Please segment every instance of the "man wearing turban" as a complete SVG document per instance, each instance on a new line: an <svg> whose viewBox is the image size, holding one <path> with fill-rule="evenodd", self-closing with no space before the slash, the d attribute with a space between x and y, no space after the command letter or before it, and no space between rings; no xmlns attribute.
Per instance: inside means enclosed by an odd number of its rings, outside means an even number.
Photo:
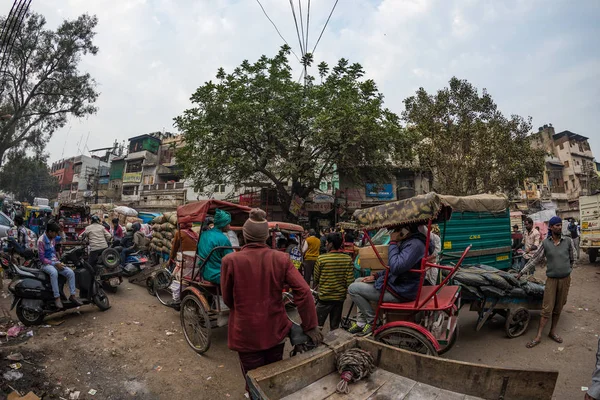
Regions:
<svg viewBox="0 0 600 400"><path fill-rule="evenodd" d="M211 253L212 250L217 247L232 247L231 243L226 233L230 229L231 215L223 210L217 209L214 218L214 227L206 231L201 234L198 246L198 255L201 265L204 263L203 279L216 284L220 284L221 270L221 261L224 256L232 252L232 249L218 249Z"/></svg>

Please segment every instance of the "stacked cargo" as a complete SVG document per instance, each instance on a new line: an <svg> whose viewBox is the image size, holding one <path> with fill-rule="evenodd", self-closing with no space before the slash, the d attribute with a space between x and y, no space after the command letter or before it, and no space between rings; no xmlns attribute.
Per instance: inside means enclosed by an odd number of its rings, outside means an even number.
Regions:
<svg viewBox="0 0 600 400"><path fill-rule="evenodd" d="M150 245L150 250L155 252L170 253L172 245L172 241L177 227L177 213L175 212L162 214L156 217L152 220L152 239Z"/></svg>
<svg viewBox="0 0 600 400"><path fill-rule="evenodd" d="M538 279L531 277L522 277L518 280L515 273L514 274L485 265L478 265L460 268L458 272L454 275L453 280L461 285L464 291L468 294L481 299L490 297L497 298L504 297L527 298L543 298L544 290L544 286Z"/></svg>

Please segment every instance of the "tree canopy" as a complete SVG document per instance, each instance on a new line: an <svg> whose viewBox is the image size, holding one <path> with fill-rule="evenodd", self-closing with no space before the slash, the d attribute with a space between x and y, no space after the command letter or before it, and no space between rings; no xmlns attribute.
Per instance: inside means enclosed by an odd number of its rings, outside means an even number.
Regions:
<svg viewBox="0 0 600 400"><path fill-rule="evenodd" d="M484 88L480 95L477 88L467 81L454 77L449 81L449 86L440 90L435 94L430 94L421 87L415 95L406 99L403 117L407 124L407 128L416 138L415 150L419 167L431 171L434 175L434 189L441 193L457 195L467 195L490 192L513 193L526 178L540 178L544 167L544 151L530 147L531 118L525 119L517 115L507 118L498 109L491 96Z"/></svg>
<svg viewBox="0 0 600 400"><path fill-rule="evenodd" d="M373 80L363 78L365 73L361 66L342 58L331 70L325 62L318 65L318 78L307 76L305 85L293 78L288 60L290 49L284 45L274 57L263 56L253 64L245 61L230 73L221 68L217 73L215 82L210 81L198 88L191 98L194 106L175 119L176 126L183 132L185 145L176 155L185 175L192 179L197 190L214 183L227 183L243 185L249 182L270 182L277 190L281 205L287 208L294 193L306 198L318 186L323 179L342 169L347 176L358 178L366 171L384 178L392 164L394 155L407 148L398 117L383 106L383 97ZM378 177L368 176L376 181ZM293 191L288 190L290 183ZM311 62L309 54L307 64Z"/></svg>
<svg viewBox="0 0 600 400"><path fill-rule="evenodd" d="M97 21L96 16L82 15L74 20L66 20L54 31L45 28L46 22L45 18L39 14L29 13L16 37L4 71L0 71L0 110L2 115L11 117L0 122L0 166L9 150L33 149L40 152L53 133L66 124L68 116L81 117L95 113L96 109L93 105L97 98L96 83L88 73L82 73L77 69L83 55L90 54L95 55L98 49L93 43ZM0 19L1 26L11 22L5 18Z"/></svg>
<svg viewBox="0 0 600 400"><path fill-rule="evenodd" d="M16 199L32 203L35 197L54 198L59 190L59 185L57 179L50 175L48 167L46 163L48 156L27 156L23 150L16 152L12 152L8 155L7 160L0 173L0 186L3 191L13 194Z"/></svg>

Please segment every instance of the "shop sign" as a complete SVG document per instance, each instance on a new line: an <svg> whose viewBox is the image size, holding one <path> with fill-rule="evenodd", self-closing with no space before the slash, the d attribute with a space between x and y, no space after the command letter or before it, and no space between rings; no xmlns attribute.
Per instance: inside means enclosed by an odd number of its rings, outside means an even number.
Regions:
<svg viewBox="0 0 600 400"><path fill-rule="evenodd" d="M319 219L318 221L318 225L322 227L329 227L331 225L329 220L327 219Z"/></svg>
<svg viewBox="0 0 600 400"><path fill-rule="evenodd" d="M372 198L376 198L380 200L394 200L393 184L366 184L366 197Z"/></svg>
<svg viewBox="0 0 600 400"><path fill-rule="evenodd" d="M326 194L318 194L313 197L313 202L318 204L325 203L333 204L335 200L333 196Z"/></svg>
<svg viewBox="0 0 600 400"><path fill-rule="evenodd" d="M261 192L259 191L258 191L250 193L242 194L239 196L239 204L244 206L253 207L260 207L261 205Z"/></svg>
<svg viewBox="0 0 600 400"><path fill-rule="evenodd" d="M328 203L305 203L305 207L306 211L311 212L319 212L324 214L330 212L332 208L332 204Z"/></svg>
<svg viewBox="0 0 600 400"><path fill-rule="evenodd" d="M140 183L142 178L142 172L128 172L130 173L125 173L123 176L123 183Z"/></svg>
<svg viewBox="0 0 600 400"><path fill-rule="evenodd" d="M354 210L362 208L361 207L361 201L347 201L346 204L347 209L354 209Z"/></svg>

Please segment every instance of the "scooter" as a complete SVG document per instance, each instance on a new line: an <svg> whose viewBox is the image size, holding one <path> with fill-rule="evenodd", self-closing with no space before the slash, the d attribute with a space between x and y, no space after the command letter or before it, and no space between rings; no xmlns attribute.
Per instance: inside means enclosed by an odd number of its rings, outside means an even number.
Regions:
<svg viewBox="0 0 600 400"><path fill-rule="evenodd" d="M17 243L15 239L11 237L1 239L0 244L1 248L0 257L0 267L6 271L6 277L11 280L14 276L10 268L10 264L13 263L27 267L38 269L40 269L39 260L37 260L35 253L29 249L24 249Z"/></svg>
<svg viewBox="0 0 600 400"><path fill-rule="evenodd" d="M112 293L116 293L120 284L122 283L122 272L120 266L120 254L113 247L107 247L96 261L96 265L91 266L98 270L99 279L104 289ZM87 247L86 237L84 236L83 238Z"/></svg>
<svg viewBox="0 0 600 400"><path fill-rule="evenodd" d="M127 256L125 260L121 260L122 275L126 277L131 277L137 274L143 270L148 258L143 255L139 252L132 253ZM113 248L120 253L123 248L119 246Z"/></svg>
<svg viewBox="0 0 600 400"><path fill-rule="evenodd" d="M60 295L63 305L62 310L56 307L49 276L41 270L19 266L11 262L9 266L16 278L11 282L8 289L14 297L11 310L15 308L18 319L26 326L40 325L47 315L78 307L79 306L66 298L63 289L67 279L61 275L58 276ZM110 308L109 300L98 279L97 270L84 261L85 251L85 246L77 246L65 252L60 260L65 264L71 264L75 266L75 276L76 286L79 291L80 301L85 305L94 303L102 312Z"/></svg>

